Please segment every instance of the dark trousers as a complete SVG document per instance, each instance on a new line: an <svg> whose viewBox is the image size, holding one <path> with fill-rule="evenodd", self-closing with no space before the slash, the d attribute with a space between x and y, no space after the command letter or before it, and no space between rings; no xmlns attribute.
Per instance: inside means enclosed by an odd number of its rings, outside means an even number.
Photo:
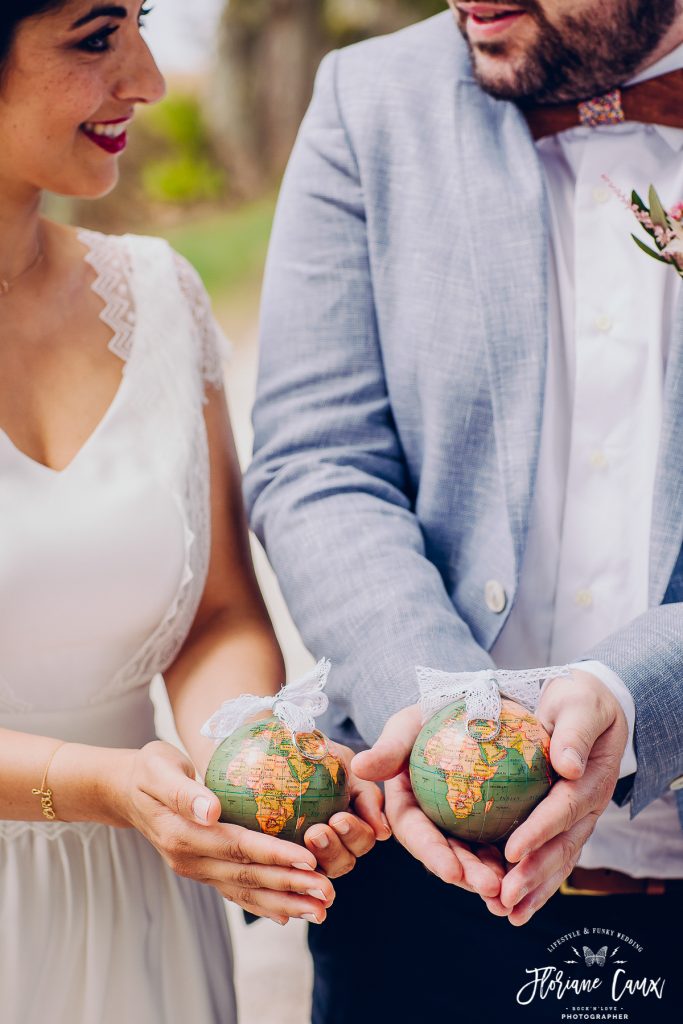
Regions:
<svg viewBox="0 0 683 1024"><path fill-rule="evenodd" d="M309 943L315 966L312 1024L457 1024L461 1021L541 1022L547 1024L586 1020L625 1020L632 1024L683 1024L683 897L680 889L662 896L556 896L523 927L514 928L506 919L493 917L479 897L443 883L430 874L392 839L361 859L352 873L334 882L338 896L324 925L309 927ZM562 994L562 986L571 980L575 986Z"/></svg>

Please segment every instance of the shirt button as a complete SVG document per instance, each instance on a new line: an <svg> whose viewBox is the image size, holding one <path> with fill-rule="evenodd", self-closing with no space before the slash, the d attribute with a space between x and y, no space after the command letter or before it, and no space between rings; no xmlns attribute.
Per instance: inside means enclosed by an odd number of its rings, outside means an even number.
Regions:
<svg viewBox="0 0 683 1024"><path fill-rule="evenodd" d="M683 774L673 780L669 785L669 789L673 791L678 791L683 790Z"/></svg>
<svg viewBox="0 0 683 1024"><path fill-rule="evenodd" d="M590 461L591 465L594 469L599 470L606 468L608 464L608 461L604 452L600 450L596 450L591 453Z"/></svg>
<svg viewBox="0 0 683 1024"><path fill-rule="evenodd" d="M609 201L610 197L610 194L607 188L598 186L592 190L592 196L595 203L599 204L603 204Z"/></svg>
<svg viewBox="0 0 683 1024"><path fill-rule="evenodd" d="M495 614L499 614L503 612L507 605L507 595L505 589L499 581L494 580L490 580L485 583L484 592L485 602L488 609Z"/></svg>
<svg viewBox="0 0 683 1024"><path fill-rule="evenodd" d="M608 316L604 314L597 316L593 324L597 330L602 333L608 333L611 329L613 325L613 320Z"/></svg>
<svg viewBox="0 0 683 1024"><path fill-rule="evenodd" d="M591 591L586 589L582 590L579 590L576 595L576 602L580 607L587 608L591 607L593 603L593 597Z"/></svg>

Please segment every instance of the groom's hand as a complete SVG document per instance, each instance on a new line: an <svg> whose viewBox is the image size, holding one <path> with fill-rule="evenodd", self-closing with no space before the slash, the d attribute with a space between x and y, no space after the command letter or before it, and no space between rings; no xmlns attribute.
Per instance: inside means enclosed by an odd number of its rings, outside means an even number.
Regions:
<svg viewBox="0 0 683 1024"><path fill-rule="evenodd" d="M354 772L361 778L373 781L385 781L385 811L394 834L400 843L430 871L444 881L478 893L484 898L498 897L505 870L500 853L494 847L478 846L476 854L465 844L453 838L444 836L420 809L411 788L408 766L411 751L422 725L419 706L414 705L399 712L390 719L374 747L356 755L352 764Z"/></svg>
<svg viewBox="0 0 683 1024"><path fill-rule="evenodd" d="M513 832L506 844L505 855L511 867L503 882L499 898L486 901L493 914L507 916L513 925L523 925L543 906L573 869L584 845L610 800L619 776L620 764L628 736L628 728L623 710L611 691L594 675L574 670L571 678L558 677L546 687L536 713L551 736L550 755L553 766L560 778L526 821Z"/></svg>

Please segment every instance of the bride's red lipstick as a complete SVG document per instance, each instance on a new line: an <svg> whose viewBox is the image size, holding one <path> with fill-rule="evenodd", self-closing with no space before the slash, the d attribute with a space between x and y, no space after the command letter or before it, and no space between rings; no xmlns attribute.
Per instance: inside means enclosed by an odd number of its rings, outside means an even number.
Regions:
<svg viewBox="0 0 683 1024"><path fill-rule="evenodd" d="M88 139L110 154L116 154L121 152L125 149L127 142L127 130L121 128L114 130L118 126L127 125L131 120L130 116L109 121L88 122L80 126L80 129ZM97 131L96 127L105 131Z"/></svg>

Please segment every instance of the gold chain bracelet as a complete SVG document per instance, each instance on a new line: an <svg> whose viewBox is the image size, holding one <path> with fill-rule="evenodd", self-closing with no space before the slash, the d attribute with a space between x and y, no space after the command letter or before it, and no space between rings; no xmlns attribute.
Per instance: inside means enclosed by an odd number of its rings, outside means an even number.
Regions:
<svg viewBox="0 0 683 1024"><path fill-rule="evenodd" d="M46 788L47 780L47 776L55 754L64 746L66 741L62 741L53 750L45 768L41 785L39 789L33 788L32 795L40 797L41 801L42 815L49 820L56 820L56 815L52 800L52 789Z"/></svg>

